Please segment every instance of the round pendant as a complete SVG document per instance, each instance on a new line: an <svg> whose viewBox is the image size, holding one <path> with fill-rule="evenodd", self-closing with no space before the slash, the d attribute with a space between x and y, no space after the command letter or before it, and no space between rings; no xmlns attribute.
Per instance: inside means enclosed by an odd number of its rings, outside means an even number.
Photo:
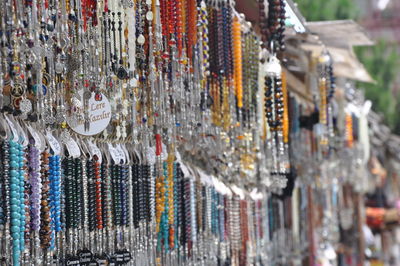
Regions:
<svg viewBox="0 0 400 266"><path fill-rule="evenodd" d="M89 126L89 131L85 126L85 121L84 117L77 118L75 113L66 117L66 120L70 128L74 131L79 134L88 136L95 135L103 131L109 124L111 117L111 106L107 98L104 94L98 93L92 93L88 92L92 95L88 100L88 110L84 110L88 112ZM85 92L82 90L76 94L80 95L75 95L73 99L83 98ZM82 109L79 110L83 113Z"/></svg>
<svg viewBox="0 0 400 266"><path fill-rule="evenodd" d="M23 99L22 101L21 99L20 106L20 110L24 113L28 113L32 111L32 105L31 101L27 99Z"/></svg>
<svg viewBox="0 0 400 266"><path fill-rule="evenodd" d="M58 74L62 74L62 73L64 69L64 64L60 62L57 62L55 66L55 72Z"/></svg>
<svg viewBox="0 0 400 266"><path fill-rule="evenodd" d="M11 92L11 94L12 96L17 98L22 96L24 94L25 90L22 84L20 83L15 83L13 87L12 85Z"/></svg>
<svg viewBox="0 0 400 266"><path fill-rule="evenodd" d="M63 121L64 123L65 118L65 114L60 111L58 111L55 118L56 122L56 123L61 124Z"/></svg>
<svg viewBox="0 0 400 266"><path fill-rule="evenodd" d="M152 11L148 11L146 14L146 18L148 21L152 21L153 19L153 12Z"/></svg>
<svg viewBox="0 0 400 266"><path fill-rule="evenodd" d="M92 97L92 92L91 92L87 90L85 90L85 92L83 94L83 99L88 100Z"/></svg>
<svg viewBox="0 0 400 266"><path fill-rule="evenodd" d="M127 78L128 74L126 70L121 66L121 68L120 66L117 72L117 77L122 80Z"/></svg>

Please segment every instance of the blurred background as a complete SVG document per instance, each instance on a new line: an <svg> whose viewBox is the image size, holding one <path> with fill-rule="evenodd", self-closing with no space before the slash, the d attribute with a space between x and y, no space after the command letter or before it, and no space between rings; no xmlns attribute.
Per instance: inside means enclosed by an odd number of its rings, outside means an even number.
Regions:
<svg viewBox="0 0 400 266"><path fill-rule="evenodd" d="M295 0L301 12L308 21L315 21L347 19L352 19L356 21L364 27L377 45L366 47L355 47L355 52L370 74L376 83L358 83L357 86L365 91L366 98L370 99L373 103L372 109L377 113L381 115L385 123L389 126L393 133L400 135L400 92L400 75L396 75L400 69L400 0Z"/></svg>

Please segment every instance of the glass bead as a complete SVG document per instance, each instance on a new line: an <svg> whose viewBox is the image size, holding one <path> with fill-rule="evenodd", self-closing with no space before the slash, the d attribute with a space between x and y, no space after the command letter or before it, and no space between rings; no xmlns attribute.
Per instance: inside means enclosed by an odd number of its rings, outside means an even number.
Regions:
<svg viewBox="0 0 400 266"><path fill-rule="evenodd" d="M146 14L146 18L148 21L152 21L153 19L153 12L152 11L148 11Z"/></svg>
<svg viewBox="0 0 400 266"><path fill-rule="evenodd" d="M145 42L145 38L143 34L140 34L138 38L137 39L138 44L143 45Z"/></svg>
<svg viewBox="0 0 400 266"><path fill-rule="evenodd" d="M18 226L16 225L12 225L11 227L11 231L13 234L13 235L19 232L20 231L19 224Z"/></svg>
<svg viewBox="0 0 400 266"><path fill-rule="evenodd" d="M18 233L13 233L13 238L14 238L12 242L14 248L19 248L20 244L20 240L18 239L20 236L20 234Z"/></svg>

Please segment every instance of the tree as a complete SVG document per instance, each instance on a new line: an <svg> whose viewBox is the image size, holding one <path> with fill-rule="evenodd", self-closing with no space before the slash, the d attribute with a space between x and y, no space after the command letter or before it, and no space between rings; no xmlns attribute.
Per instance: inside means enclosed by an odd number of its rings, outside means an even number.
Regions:
<svg viewBox="0 0 400 266"><path fill-rule="evenodd" d="M312 21L330 20L351 19L355 19L357 16L357 9L352 0L299 0L296 1L301 12L306 18L307 20Z"/></svg>
<svg viewBox="0 0 400 266"><path fill-rule="evenodd" d="M397 47L384 40L379 40L373 47L359 47L355 49L359 58L376 82L375 84L362 83L358 83L358 87L364 89L366 97L374 103L373 108L384 115L386 123L397 133L400 133L400 117L397 115L400 108L400 105L393 88L399 68L400 62L400 57L397 51Z"/></svg>

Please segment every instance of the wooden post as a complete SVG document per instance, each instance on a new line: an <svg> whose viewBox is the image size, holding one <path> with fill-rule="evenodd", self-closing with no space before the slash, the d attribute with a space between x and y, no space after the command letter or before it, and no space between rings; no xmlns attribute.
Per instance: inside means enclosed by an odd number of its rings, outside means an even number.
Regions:
<svg viewBox="0 0 400 266"><path fill-rule="evenodd" d="M357 219L358 223L358 233L359 239L358 237L359 249L359 260L357 264L357 265L362 266L364 265L365 259L365 241L364 237L363 226L365 223L365 218L364 203L363 198L361 194L356 192L354 197L356 202Z"/></svg>
<svg viewBox="0 0 400 266"><path fill-rule="evenodd" d="M313 201L313 190L311 186L308 186L307 190L308 208L308 228L309 248L309 264L310 266L314 266L315 264L315 253L314 232L314 209L313 211L314 206Z"/></svg>

